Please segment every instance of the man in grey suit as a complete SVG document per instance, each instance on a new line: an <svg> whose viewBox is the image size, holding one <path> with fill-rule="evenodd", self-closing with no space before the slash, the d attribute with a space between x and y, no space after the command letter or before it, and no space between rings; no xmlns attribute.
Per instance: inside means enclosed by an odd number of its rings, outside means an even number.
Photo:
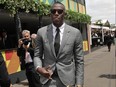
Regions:
<svg viewBox="0 0 116 87"><path fill-rule="evenodd" d="M65 11L65 7L62 3L58 2L55 2L51 8L51 14L52 24L49 25L39 29L37 33L36 44L34 58L34 65L36 69L40 76L40 80L43 85L42 87L81 87L83 86L84 72L84 60L83 53L82 38L81 34L79 30L66 24L64 21Z"/></svg>

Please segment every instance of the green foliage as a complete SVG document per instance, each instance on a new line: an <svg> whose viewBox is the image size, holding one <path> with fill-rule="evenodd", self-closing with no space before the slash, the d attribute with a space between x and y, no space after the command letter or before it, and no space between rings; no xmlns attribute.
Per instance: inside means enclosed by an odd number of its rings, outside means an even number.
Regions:
<svg viewBox="0 0 116 87"><path fill-rule="evenodd" d="M89 15L76 12L69 10L66 11L67 14L65 18L65 19L73 21L80 23L90 23L91 21L91 17Z"/></svg>
<svg viewBox="0 0 116 87"><path fill-rule="evenodd" d="M0 5L4 5L4 8L10 12L10 13L14 15L15 14L21 10L23 10L28 13L31 11L36 12L37 12L39 16L48 15L50 14L50 5L45 4L41 2L38 0L0 0ZM69 10L66 11L67 15L65 17L66 20L74 21L80 23L90 23L91 17L88 15L76 12Z"/></svg>
<svg viewBox="0 0 116 87"><path fill-rule="evenodd" d="M12 13L10 14L17 14L15 13L19 11L19 9L22 9L26 11L24 12L28 12L26 13L30 12L30 10L34 11L38 11L39 6L39 2L37 2L34 0L0 0L0 4L3 4L5 9L9 11L10 12Z"/></svg>
<svg viewBox="0 0 116 87"><path fill-rule="evenodd" d="M43 15L49 15L50 13L50 8L51 6L47 4L44 4L42 1L39 5L38 11L38 15L42 16Z"/></svg>

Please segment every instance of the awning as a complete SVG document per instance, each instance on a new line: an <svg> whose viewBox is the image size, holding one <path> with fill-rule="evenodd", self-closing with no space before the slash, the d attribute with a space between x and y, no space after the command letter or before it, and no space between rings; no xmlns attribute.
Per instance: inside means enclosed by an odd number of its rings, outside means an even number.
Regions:
<svg viewBox="0 0 116 87"><path fill-rule="evenodd" d="M91 25L91 28L99 28L100 30L101 27L97 25Z"/></svg>

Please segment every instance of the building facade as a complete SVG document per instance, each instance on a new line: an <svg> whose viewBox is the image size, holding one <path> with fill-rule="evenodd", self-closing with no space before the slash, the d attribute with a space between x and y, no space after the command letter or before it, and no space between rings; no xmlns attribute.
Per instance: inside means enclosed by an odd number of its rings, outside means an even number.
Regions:
<svg viewBox="0 0 116 87"><path fill-rule="evenodd" d="M6 63L7 68L13 83L16 83L18 79L20 81L25 79L27 77L25 77L23 72L25 71L21 71L20 65L20 61L18 55L17 57L16 48L18 46L13 46L13 48L9 49L0 49L0 53L1 52ZM0 7L0 31L1 33L2 29L5 29L11 38L11 40L17 40L16 39L16 28L15 21L13 17L9 16L9 14L2 9ZM40 1L46 4L49 4L50 5L57 1L58 1L64 4L66 8L66 10L71 10L79 13L86 14L86 9L85 0L40 0ZM21 22L22 26L22 29L27 29L31 31L31 33L36 33L38 29L38 17L37 15L29 14L20 13ZM74 24L69 24L77 28L81 31L83 38L83 49L84 51L88 51L89 47L88 49L88 40L87 29L87 25L82 23L83 24L79 23L72 23ZM11 41L16 44L17 42L15 41L15 42ZM38 2L39 0L35 0ZM47 24L43 24L44 26ZM43 23L45 23L44 21Z"/></svg>

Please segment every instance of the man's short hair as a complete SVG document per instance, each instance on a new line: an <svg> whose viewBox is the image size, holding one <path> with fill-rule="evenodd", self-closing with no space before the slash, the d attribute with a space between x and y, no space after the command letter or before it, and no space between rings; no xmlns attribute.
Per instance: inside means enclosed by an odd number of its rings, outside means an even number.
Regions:
<svg viewBox="0 0 116 87"><path fill-rule="evenodd" d="M22 35L23 35L27 33L31 34L30 33L30 31L28 30L24 30L22 31Z"/></svg>
<svg viewBox="0 0 116 87"><path fill-rule="evenodd" d="M51 8L52 9L55 3L56 4L61 4L64 8L65 11L65 7L64 4L60 3L62 2L57 1L55 2L54 2Z"/></svg>

